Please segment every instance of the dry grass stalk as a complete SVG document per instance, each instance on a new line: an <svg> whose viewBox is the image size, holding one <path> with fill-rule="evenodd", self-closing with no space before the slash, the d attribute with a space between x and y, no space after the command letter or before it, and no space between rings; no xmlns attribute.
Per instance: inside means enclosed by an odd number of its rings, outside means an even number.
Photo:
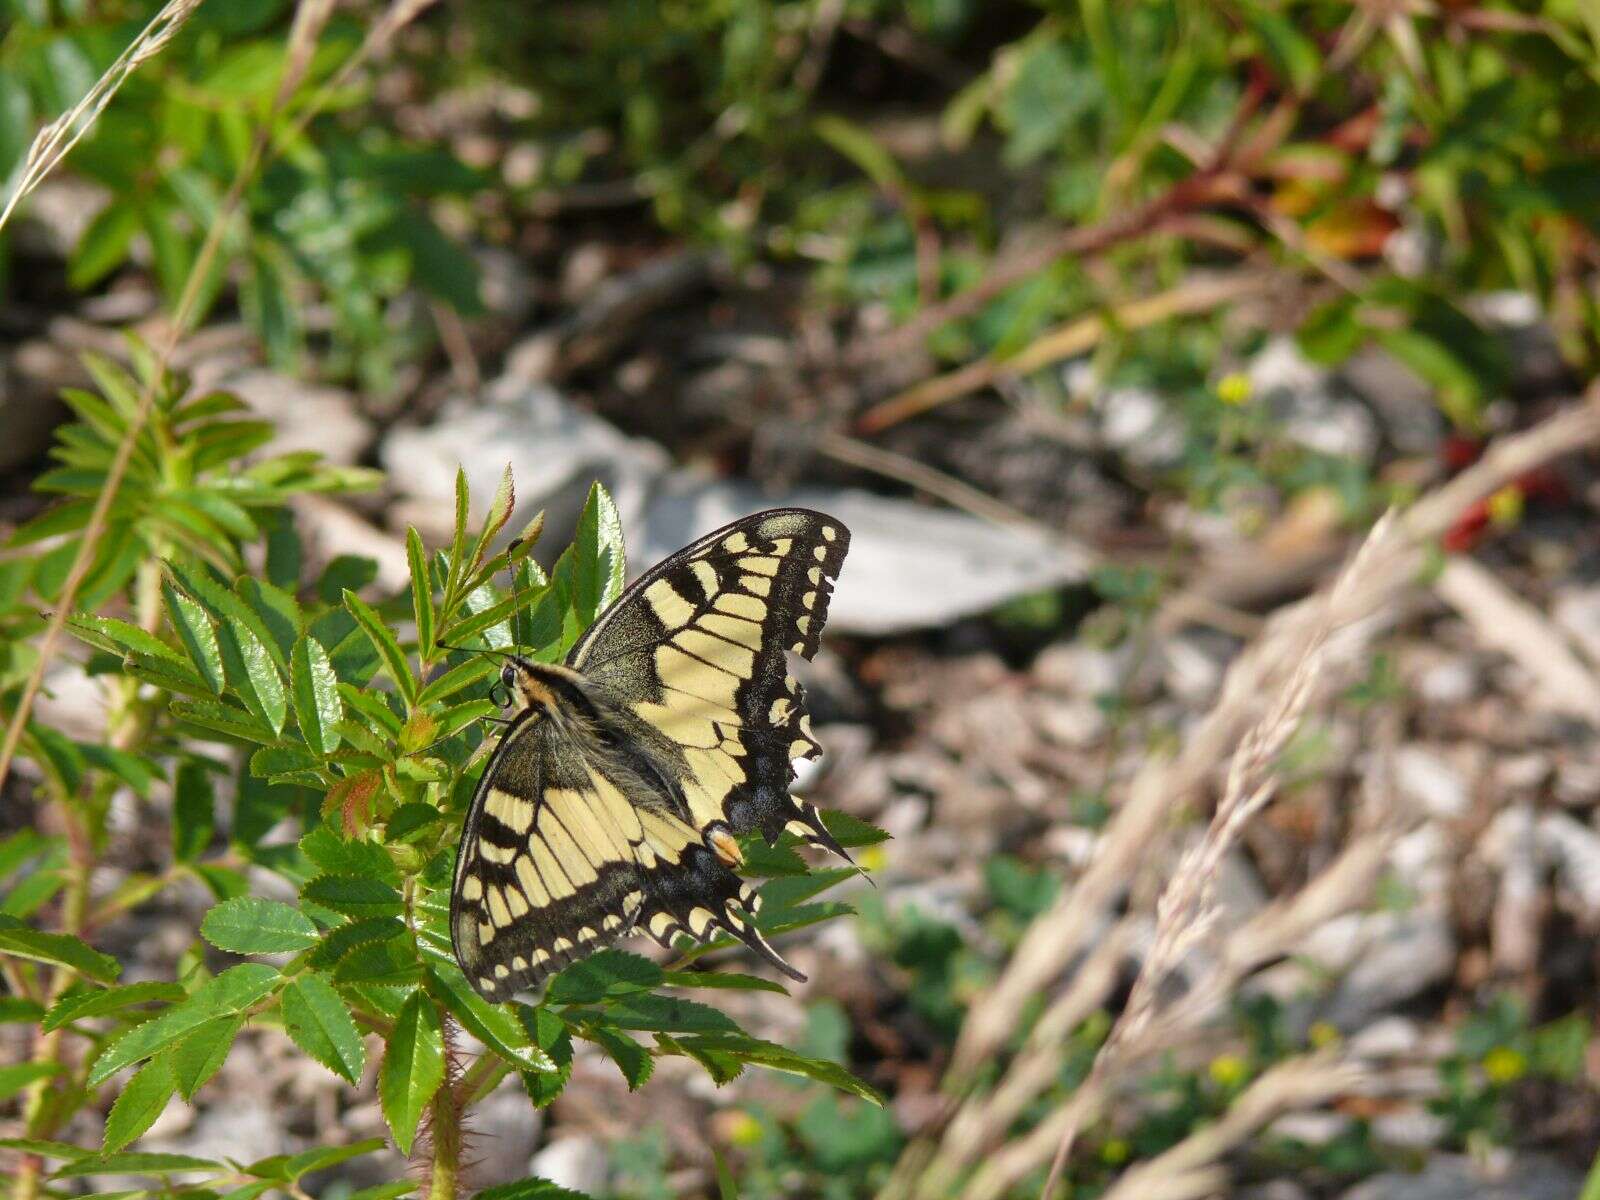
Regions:
<svg viewBox="0 0 1600 1200"><path fill-rule="evenodd" d="M434 0L395 0L355 53L275 139L272 121L286 97L281 92L259 130L248 154L217 209L217 215L198 250L172 318L155 354L155 370L141 389L136 406L83 531L79 547L40 642L38 659L26 681L0 747L0 789L4 786L30 714L79 591L90 570L113 501L121 485L135 445L150 415L162 378L194 316L201 291L241 203L245 189L272 149L296 138L329 100L369 59L384 49L397 31ZM160 44L145 47L132 66L145 61L171 38L171 30ZM201 0L192 0L187 5L169 4L168 9L185 7L185 18ZM285 71L305 69L291 56ZM103 78L91 94L107 82Z"/></svg>
<svg viewBox="0 0 1600 1200"><path fill-rule="evenodd" d="M1218 1122L1204 1126L1157 1157L1128 1169L1105 1194L1101 1200L1143 1200L1148 1197L1203 1196L1219 1191L1223 1179L1215 1165L1222 1156L1238 1146L1276 1116L1287 1111L1315 1106L1361 1087L1367 1074L1358 1064L1342 1060L1334 1053L1321 1053L1280 1063L1263 1074L1233 1102Z"/></svg>
<svg viewBox="0 0 1600 1200"><path fill-rule="evenodd" d="M42 127L25 154L15 184L0 215L0 229L4 228L22 200L47 177L91 128L125 81L142 65L159 53L185 24L203 0L170 0L77 103L55 120Z"/></svg>
<svg viewBox="0 0 1600 1200"><path fill-rule="evenodd" d="M1139 1041L1156 1015L1158 991L1193 947L1210 938L1218 913L1214 890L1222 860L1237 842L1245 826L1265 805L1277 788L1276 762L1307 710L1315 684L1323 671L1326 648L1344 597L1363 582L1364 575L1380 557L1392 534L1396 520L1393 510L1380 520L1324 601L1321 619L1309 628L1294 669L1264 717L1247 733L1232 761L1225 789L1204 836L1184 857L1158 900L1155 941L1141 968L1127 1004L1096 1057L1089 1079L1098 1084L1117 1061L1127 1043ZM1079 1126L1070 1122L1062 1132L1041 1200L1051 1200Z"/></svg>

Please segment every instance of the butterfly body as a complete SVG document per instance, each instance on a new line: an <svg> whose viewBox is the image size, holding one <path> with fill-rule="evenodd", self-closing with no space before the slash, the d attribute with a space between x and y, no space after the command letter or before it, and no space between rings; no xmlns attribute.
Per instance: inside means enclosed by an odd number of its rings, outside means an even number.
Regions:
<svg viewBox="0 0 1600 1200"><path fill-rule="evenodd" d="M451 904L452 943L469 982L488 999L502 1001L538 985L548 974L636 930L668 945L682 932L702 940L730 933L790 976L801 978L766 942L752 922L758 898L734 870L741 861L738 837L756 830L772 842L787 828L843 855L811 806L789 795L793 759L820 753L805 717L802 692L787 670L786 653L813 654L849 535L834 519L807 510L782 509L754 515L704 537L647 572L605 611L559 666L512 658L501 674L511 716L480 781L463 829Z"/></svg>

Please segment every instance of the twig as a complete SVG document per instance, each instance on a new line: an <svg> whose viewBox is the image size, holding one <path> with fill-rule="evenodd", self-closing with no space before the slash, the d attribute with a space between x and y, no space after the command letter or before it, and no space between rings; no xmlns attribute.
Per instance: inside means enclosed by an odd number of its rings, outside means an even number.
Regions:
<svg viewBox="0 0 1600 1200"><path fill-rule="evenodd" d="M92 127L121 86L138 68L161 52L199 6L202 0L170 0L72 108L42 128L29 147L15 186L0 213L0 229L4 228L20 202L38 186Z"/></svg>
<svg viewBox="0 0 1600 1200"><path fill-rule="evenodd" d="M982 358L946 374L921 382L872 407L858 419L857 426L863 433L876 433L935 407L963 397L1006 376L1022 375L1088 351L1113 329L1142 329L1174 316L1210 311L1223 305L1267 291L1274 283L1269 275L1252 273L1192 280L1166 292L1112 307L1108 315L1097 314L1068 322L1045 333L1013 356Z"/></svg>

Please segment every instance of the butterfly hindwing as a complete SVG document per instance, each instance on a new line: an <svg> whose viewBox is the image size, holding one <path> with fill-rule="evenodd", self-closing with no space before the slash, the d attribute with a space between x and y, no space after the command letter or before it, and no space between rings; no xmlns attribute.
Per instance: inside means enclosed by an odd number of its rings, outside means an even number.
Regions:
<svg viewBox="0 0 1600 1200"><path fill-rule="evenodd" d="M820 754L804 708L803 691L788 671L788 652L810 658L816 650L834 584L849 544L849 533L836 519L805 509L777 509L747 517L701 539L645 574L602 616L575 647L567 662L634 715L673 767L693 824L702 830L720 821L736 835L758 830L771 842L786 828L842 854L811 806L787 794L794 775L792 759Z"/></svg>

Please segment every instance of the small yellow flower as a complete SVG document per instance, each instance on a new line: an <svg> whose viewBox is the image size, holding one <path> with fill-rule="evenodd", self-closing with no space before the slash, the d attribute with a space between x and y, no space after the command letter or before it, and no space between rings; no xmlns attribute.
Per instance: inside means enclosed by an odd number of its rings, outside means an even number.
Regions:
<svg viewBox="0 0 1600 1200"><path fill-rule="evenodd" d="M1492 494L1487 501L1487 512L1493 524L1502 528L1512 527L1519 523L1523 515L1525 507L1525 497L1521 488L1515 484L1511 484Z"/></svg>
<svg viewBox="0 0 1600 1200"><path fill-rule="evenodd" d="M1217 382L1215 390L1218 398L1222 403L1232 406L1239 406L1249 400L1252 394L1252 384L1248 377L1241 373L1233 372L1224 376Z"/></svg>
<svg viewBox="0 0 1600 1200"><path fill-rule="evenodd" d="M1325 1021L1319 1021L1312 1024L1308 1031L1308 1041L1313 1048L1322 1049L1338 1044L1342 1038L1338 1029L1330 1023Z"/></svg>
<svg viewBox="0 0 1600 1200"><path fill-rule="evenodd" d="M1246 1081L1249 1073L1248 1064L1239 1055L1223 1054L1213 1059L1209 1065L1209 1073L1212 1080L1220 1086L1227 1088L1237 1087Z"/></svg>
<svg viewBox="0 0 1600 1200"><path fill-rule="evenodd" d="M1110 1138L1101 1147L1100 1156L1103 1162L1112 1166L1120 1165L1128 1160L1131 1154L1131 1147L1126 1140L1118 1138Z"/></svg>
<svg viewBox="0 0 1600 1200"><path fill-rule="evenodd" d="M1486 1076L1492 1083L1503 1084L1514 1082L1525 1074L1527 1069L1527 1062L1523 1054L1509 1047L1501 1046L1493 1049L1485 1055L1482 1064Z"/></svg>
<svg viewBox="0 0 1600 1200"><path fill-rule="evenodd" d="M886 853L881 845L875 845L864 848L857 853L857 863L864 872L875 873L882 870L887 865L887 857Z"/></svg>
<svg viewBox="0 0 1600 1200"><path fill-rule="evenodd" d="M759 1121L747 1111L737 1111L729 1115L731 1119L728 1124L728 1138L733 1144L743 1147L752 1146L761 1140L763 1132Z"/></svg>

